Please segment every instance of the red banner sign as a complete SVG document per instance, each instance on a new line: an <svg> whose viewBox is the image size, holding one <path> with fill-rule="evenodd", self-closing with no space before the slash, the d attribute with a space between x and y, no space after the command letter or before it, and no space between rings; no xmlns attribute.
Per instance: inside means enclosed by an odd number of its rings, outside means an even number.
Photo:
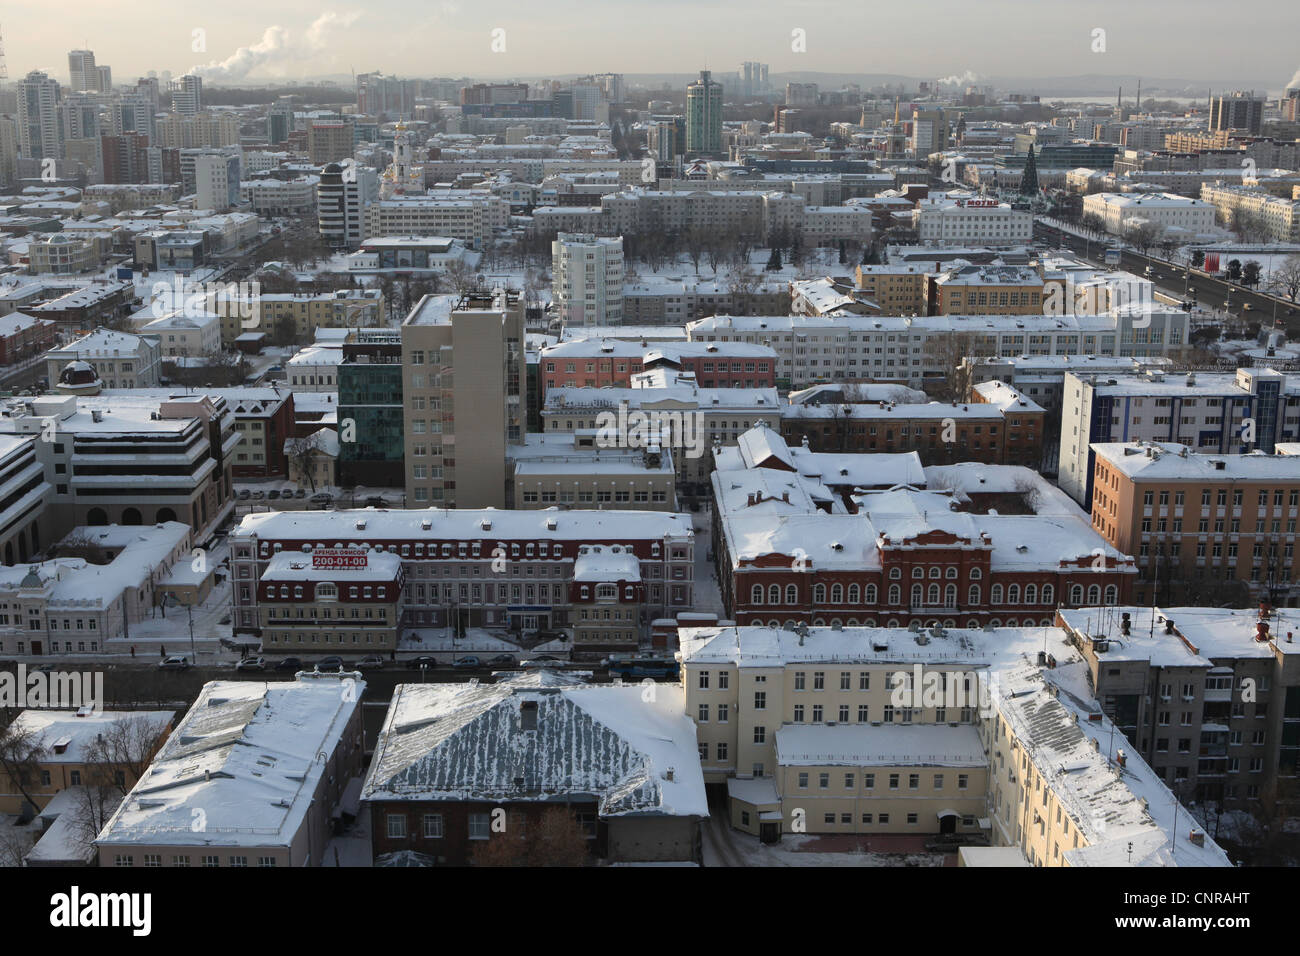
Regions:
<svg viewBox="0 0 1300 956"><path fill-rule="evenodd" d="M313 569L362 569L368 566L367 552L360 549L321 549L314 552L312 556Z"/></svg>

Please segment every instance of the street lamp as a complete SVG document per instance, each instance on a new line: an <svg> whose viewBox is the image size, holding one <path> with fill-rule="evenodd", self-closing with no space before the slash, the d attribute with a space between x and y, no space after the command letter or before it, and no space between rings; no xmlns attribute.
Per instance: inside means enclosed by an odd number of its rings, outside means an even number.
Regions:
<svg viewBox="0 0 1300 956"><path fill-rule="evenodd" d="M191 646L191 659L193 663L197 665L197 659L194 635L192 614L193 608L192 603L186 601L183 605L177 598L174 592L169 592L165 604L168 607L174 608L180 606L184 606L187 612L189 635Z"/></svg>

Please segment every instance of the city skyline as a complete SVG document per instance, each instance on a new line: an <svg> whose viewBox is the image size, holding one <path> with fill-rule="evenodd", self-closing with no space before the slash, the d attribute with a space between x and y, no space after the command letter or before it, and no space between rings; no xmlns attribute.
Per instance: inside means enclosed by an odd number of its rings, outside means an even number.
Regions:
<svg viewBox="0 0 1300 956"><path fill-rule="evenodd" d="M1250 3L1254 15L1216 23L1212 35L1203 29L1203 19L1218 9L1200 1L1181 6L1179 19L1107 1L1083 13L1003 0L982 6L980 18L960 17L964 7L942 0L935 16L951 15L961 29L930 31L922 44L872 48L870 64L862 63L857 29L908 36L907 10L837 10L819 1L795 5L761 4L741 23L722 4L704 3L693 8L688 32L663 4L655 5L656 18L637 23L635 39L627 32L628 8L583 10L579 30L564 8L581 6L568 0L544 13L515 2L483 12L449 0L412 14L385 0L364 9L342 6L314 14L298 4L234 2L219 21L206 24L193 10L147 3L137 27L124 36L108 9L77 0L67 10L79 25L75 35L42 26L35 0L18 0L7 5L3 22L11 81L38 68L65 82L69 49L94 49L98 62L114 65L119 83L152 70L181 74L195 69L215 84L338 77L377 69L409 76L470 76L488 78L614 70L632 74L694 74L703 68L726 73L750 58L770 63L773 74L808 72L879 75L986 82L990 79L1144 75L1187 81L1193 94L1209 83L1266 84L1273 93L1296 81L1300 63L1287 30L1256 32L1260 20L1293 16L1281 2ZM1218 57L1217 51L1250 45L1250 59Z"/></svg>

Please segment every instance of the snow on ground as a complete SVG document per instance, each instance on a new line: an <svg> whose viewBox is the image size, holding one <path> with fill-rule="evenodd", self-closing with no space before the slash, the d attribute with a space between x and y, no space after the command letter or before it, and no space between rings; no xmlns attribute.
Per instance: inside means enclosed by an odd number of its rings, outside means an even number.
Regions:
<svg viewBox="0 0 1300 956"><path fill-rule="evenodd" d="M329 867L372 867L373 855L368 826L368 817L362 815L342 835L333 837L326 848L322 866Z"/></svg>
<svg viewBox="0 0 1300 956"><path fill-rule="evenodd" d="M725 811L714 811L708 820L702 822L704 865L718 867L816 867L839 866L872 867L940 867L948 865L944 854L927 852L921 849L925 838L883 836L846 838L838 836L783 835L779 844L762 844L756 836L732 829L726 819Z"/></svg>
<svg viewBox="0 0 1300 956"><path fill-rule="evenodd" d="M710 527L710 511L703 508L700 512L692 514L692 522L695 532L695 562L693 587L694 601L691 611L716 613L721 618L725 616L720 590L715 571L715 563L707 558L713 548Z"/></svg>

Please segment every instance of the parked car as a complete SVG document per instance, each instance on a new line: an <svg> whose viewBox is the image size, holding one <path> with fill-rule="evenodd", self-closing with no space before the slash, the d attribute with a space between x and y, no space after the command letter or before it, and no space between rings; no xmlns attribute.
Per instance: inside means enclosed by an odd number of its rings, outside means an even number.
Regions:
<svg viewBox="0 0 1300 956"><path fill-rule="evenodd" d="M544 655L539 657L521 661L520 666L527 669L550 668L557 668L563 666L563 662L556 658Z"/></svg>
<svg viewBox="0 0 1300 956"><path fill-rule="evenodd" d="M343 666L343 659L338 656L327 656L316 663L316 669L322 671L332 671L341 670Z"/></svg>
<svg viewBox="0 0 1300 956"><path fill-rule="evenodd" d="M283 659L276 664L274 668L277 671L297 671L303 669L303 667L301 659L293 657Z"/></svg>
<svg viewBox="0 0 1300 956"><path fill-rule="evenodd" d="M407 661L406 665L407 669L418 670L426 668L433 669L437 667L438 663L435 657L425 655L417 657Z"/></svg>
<svg viewBox="0 0 1300 956"><path fill-rule="evenodd" d="M240 500L246 500L251 496L251 492L248 488L244 488L239 490L238 496Z"/></svg>
<svg viewBox="0 0 1300 956"><path fill-rule="evenodd" d="M365 499L365 506L370 507L381 508L386 507L386 501L380 496L370 496Z"/></svg>
<svg viewBox="0 0 1300 956"><path fill-rule="evenodd" d="M479 657L470 655L458 659L453 662L453 668L458 669L475 669L482 666Z"/></svg>
<svg viewBox="0 0 1300 956"><path fill-rule="evenodd" d="M385 660L381 657L377 655L368 655L356 663L356 668L360 670L375 669L381 669L386 666Z"/></svg>
<svg viewBox="0 0 1300 956"><path fill-rule="evenodd" d="M324 492L320 492L313 495L310 499L312 503L324 505L332 502L333 498L330 494Z"/></svg>
<svg viewBox="0 0 1300 956"><path fill-rule="evenodd" d="M513 667L515 664L515 658L509 654L501 654L493 657L487 663L489 667Z"/></svg>
<svg viewBox="0 0 1300 956"><path fill-rule="evenodd" d="M303 499L306 495L306 489L298 488L294 494L294 499Z"/></svg>
<svg viewBox="0 0 1300 956"><path fill-rule="evenodd" d="M173 670L182 671L189 668L190 664L185 656L167 656L160 661L158 667L163 670Z"/></svg>
<svg viewBox="0 0 1300 956"><path fill-rule="evenodd" d="M260 500L265 497L265 492L259 490L252 492L251 499Z"/></svg>
<svg viewBox="0 0 1300 956"><path fill-rule="evenodd" d="M271 489L267 494L267 498L272 500L279 499L282 493L277 489Z"/></svg>
<svg viewBox="0 0 1300 956"><path fill-rule="evenodd" d="M229 625L231 622L231 615L224 615L218 624L223 625Z"/></svg>
<svg viewBox="0 0 1300 956"><path fill-rule="evenodd" d="M236 666L236 671L261 671L265 669L265 662L263 657L251 657L242 659Z"/></svg>

